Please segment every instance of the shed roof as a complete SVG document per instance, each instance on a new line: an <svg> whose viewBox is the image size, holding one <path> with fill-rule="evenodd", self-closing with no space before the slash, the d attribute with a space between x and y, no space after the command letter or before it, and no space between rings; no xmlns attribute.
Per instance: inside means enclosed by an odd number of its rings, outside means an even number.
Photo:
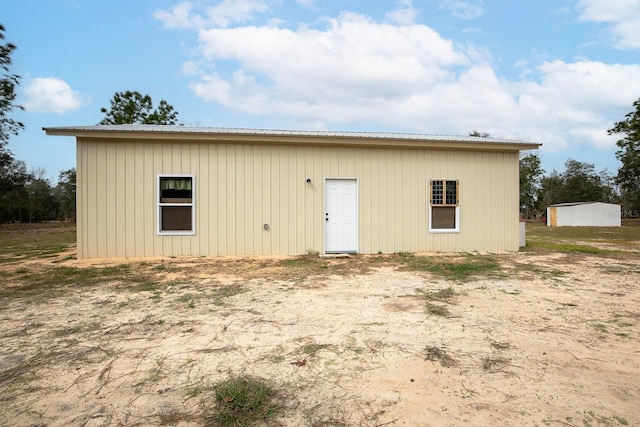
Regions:
<svg viewBox="0 0 640 427"><path fill-rule="evenodd" d="M352 146L371 147L462 149L480 149L496 151L514 151L536 149L542 144L511 139L490 138L469 136L435 135L412 133L367 132L293 130L204 127L169 126L160 125L96 125L88 126L48 127L43 129L47 135L55 135L116 140L121 139L141 139L170 140L251 143Z"/></svg>
<svg viewBox="0 0 640 427"><path fill-rule="evenodd" d="M574 206L592 204L603 204L619 206L616 204L609 203L605 202L589 201L587 202L576 202L562 203L550 205L547 207L561 207Z"/></svg>

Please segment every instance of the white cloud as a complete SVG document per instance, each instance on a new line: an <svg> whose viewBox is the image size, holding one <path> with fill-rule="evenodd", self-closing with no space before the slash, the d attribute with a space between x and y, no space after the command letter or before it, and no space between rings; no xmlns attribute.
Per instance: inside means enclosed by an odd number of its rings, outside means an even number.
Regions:
<svg viewBox="0 0 640 427"><path fill-rule="evenodd" d="M399 0L397 8L386 15L387 20L394 22L401 25L407 25L414 24L416 18L419 14L418 10L415 9L413 5L413 0Z"/></svg>
<svg viewBox="0 0 640 427"><path fill-rule="evenodd" d="M583 21L605 23L610 25L610 31L612 35L612 44L621 49L636 49L640 48L640 4L639 0L578 0L578 8L580 12L579 19Z"/></svg>
<svg viewBox="0 0 640 427"><path fill-rule="evenodd" d="M234 23L242 23L253 20L257 14L263 13L268 11L269 7L265 1L257 0L222 0L214 6L205 7L196 14L193 3L189 2L181 2L168 11L164 10L156 10L153 15L157 19L163 23L166 28L173 29L184 29L193 28L198 29L210 26L225 28Z"/></svg>
<svg viewBox="0 0 640 427"><path fill-rule="evenodd" d="M181 2L168 11L162 10L156 10L153 15L153 17L162 22L166 29L188 29L197 26L194 20L191 16L192 4L189 2Z"/></svg>
<svg viewBox="0 0 640 427"><path fill-rule="evenodd" d="M31 112L44 113L50 113L63 114L67 112L77 110L88 101L78 92L74 91L65 81L54 77L49 77L45 78L32 78L26 82L24 93L26 99L23 103L24 109Z"/></svg>
<svg viewBox="0 0 640 427"><path fill-rule="evenodd" d="M267 25L221 28L213 24L198 31L197 55L184 65L184 72L193 78L190 88L200 98L239 112L257 116L286 117L292 122L303 126L342 128L356 124L388 129L451 134L465 134L474 129L497 136L543 142L546 150L554 151L577 145L592 147L613 147L615 141L605 131L624 116L640 91L640 65L619 65L587 60L570 62L552 61L529 65L531 71L523 77L511 81L500 77L492 64L494 60L487 48L456 44L425 25L378 22L359 14L343 13L336 17L326 18L321 26L290 29Z"/></svg>
<svg viewBox="0 0 640 427"><path fill-rule="evenodd" d="M208 21L221 27L225 27L230 23L242 23L252 20L256 14L266 12L269 8L263 1L255 0L224 0L215 6L208 9L207 12Z"/></svg>
<svg viewBox="0 0 640 427"><path fill-rule="evenodd" d="M616 139L606 135L606 130L623 117L620 113L629 109L636 95L640 92L640 65L607 64L595 61L585 61L569 63L561 61L543 62L537 69L538 79L513 83L510 92L518 98L519 128L532 135L539 134L544 137L543 128L551 148L563 149L571 145L586 145L600 148L613 146Z"/></svg>
<svg viewBox="0 0 640 427"><path fill-rule="evenodd" d="M430 28L418 25L400 27L387 24L380 24L360 15L346 13L328 21L326 30L302 28L295 31L270 27L243 27L231 29L212 29L200 32L201 51L204 58L219 65L215 73L202 72L202 80L191 87L199 97L218 102L230 108L253 114L265 114L278 113L292 116L306 123L319 121L339 123L371 119L377 115L386 116L385 120L399 120L405 122L404 118L383 112L395 108L400 116L404 116L404 107L411 108L410 103L415 94L427 91L441 82L453 77L449 67L463 66L469 62L467 56L449 41L442 38ZM239 68L225 76L221 71L228 62L237 63ZM415 117L415 111L405 117Z"/></svg>
<svg viewBox="0 0 640 427"><path fill-rule="evenodd" d="M467 1L457 0L439 0L439 7L442 9L448 10L455 16L463 19L470 20L477 18L484 14L484 4L482 0Z"/></svg>

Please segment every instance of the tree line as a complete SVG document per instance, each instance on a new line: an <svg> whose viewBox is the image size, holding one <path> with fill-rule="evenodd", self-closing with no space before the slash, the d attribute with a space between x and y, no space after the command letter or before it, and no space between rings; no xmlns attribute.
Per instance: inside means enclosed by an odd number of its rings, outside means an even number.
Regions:
<svg viewBox="0 0 640 427"><path fill-rule="evenodd" d="M538 153L528 154L520 158L520 208L523 218L533 218L542 215L549 204L588 201L614 202L622 204L624 213L636 216L640 210L640 98L632 104L636 110L627 114L624 120L618 122L607 132L611 135L618 134L623 136L617 143L616 157L622 163L615 176L606 170L597 172L594 165L569 159L565 163L565 170L561 172L554 170L545 176ZM46 173L42 168L28 171L25 163L14 158L7 146L10 137L24 129L24 124L11 118L10 113L14 110L22 110L21 106L15 104L16 92L21 77L10 72L11 55L17 46L3 41L5 28L0 23L0 128L0 222L36 222L54 220L75 220L76 182L76 172L74 168L60 172L57 184L53 185L46 177ZM135 91L116 92L109 108L101 108L104 117L99 124L145 124L176 125L178 114L172 106L162 99L155 109L151 97ZM490 137L489 133L474 131L469 135L479 137Z"/></svg>
<svg viewBox="0 0 640 427"><path fill-rule="evenodd" d="M596 172L593 164L585 163L570 158L564 163L565 169L562 173L555 170L545 176L540 164L539 154L529 154L520 158L520 201L521 217L528 219L539 217L546 212L546 207L553 204L562 203L593 201L612 203L620 203L620 197L614 176L606 170Z"/></svg>
<svg viewBox="0 0 640 427"><path fill-rule="evenodd" d="M25 163L14 159L9 164L3 165L0 178L0 222L39 222L57 220L68 220L75 221L76 173L75 168L60 172L58 182L54 187L46 176L46 171L42 169L36 169L28 172Z"/></svg>

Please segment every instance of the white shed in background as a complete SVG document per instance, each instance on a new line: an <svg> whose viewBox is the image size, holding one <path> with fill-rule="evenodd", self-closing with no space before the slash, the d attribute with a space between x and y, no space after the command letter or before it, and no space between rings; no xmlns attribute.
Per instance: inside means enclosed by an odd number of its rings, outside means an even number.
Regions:
<svg viewBox="0 0 640 427"><path fill-rule="evenodd" d="M597 202L576 202L574 203L566 203L551 205L547 207L547 225L552 227L561 226L602 226L609 227L614 226L618 227L621 226L621 206L616 204Z"/></svg>

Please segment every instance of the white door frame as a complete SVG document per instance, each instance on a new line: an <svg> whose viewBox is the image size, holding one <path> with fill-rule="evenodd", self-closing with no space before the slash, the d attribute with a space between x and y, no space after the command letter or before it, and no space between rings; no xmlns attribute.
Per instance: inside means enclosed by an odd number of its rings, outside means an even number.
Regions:
<svg viewBox="0 0 640 427"><path fill-rule="evenodd" d="M348 177L330 177L328 178L324 177L324 203L323 207L324 237L324 245L325 253L358 253L359 249L358 245L359 243L359 208L358 210L359 202L359 182L358 178ZM329 248L328 235L328 221L327 217L328 213L327 196L327 185L329 181L353 181L355 184L355 213L354 211L355 219L353 227L355 227L355 240L353 243L353 247L345 248Z"/></svg>

